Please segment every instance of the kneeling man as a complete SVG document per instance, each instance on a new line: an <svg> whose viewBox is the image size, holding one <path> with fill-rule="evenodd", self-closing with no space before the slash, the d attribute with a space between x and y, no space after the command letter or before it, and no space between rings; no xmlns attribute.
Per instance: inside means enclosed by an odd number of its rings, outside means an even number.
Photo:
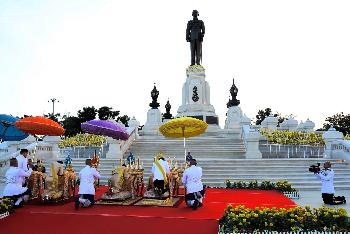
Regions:
<svg viewBox="0 0 350 234"><path fill-rule="evenodd" d="M18 167L18 162L16 158L11 158L10 161L10 167L7 171L5 175L6 185L3 194L3 196L11 199L16 207L17 205L17 207L22 205L23 201L28 199L30 194L30 189L26 188L28 187L23 187L22 183L23 183L25 177L29 177L31 175L32 169L32 164L29 164L29 170L25 171L21 168Z"/></svg>
<svg viewBox="0 0 350 234"><path fill-rule="evenodd" d="M204 194L204 192L203 185L201 181L202 173L202 168L200 167L196 167L197 163L195 159L191 159L190 162L190 167L185 170L183 174L182 181L186 189L186 193L185 198L187 205L191 207L195 210L199 207L202 206L202 202Z"/></svg>
<svg viewBox="0 0 350 234"><path fill-rule="evenodd" d="M80 204L82 204L82 207L91 207L94 203L95 188L94 185L95 178L97 179L101 178L100 174L99 173L95 168L91 166L91 159L86 159L86 167L82 169L79 173L79 178L80 182L79 187L78 197L75 202L75 208L78 209Z"/></svg>
<svg viewBox="0 0 350 234"><path fill-rule="evenodd" d="M154 186L155 194L161 199L166 190L166 187L168 184L167 178L170 172L170 170L169 166L162 153L155 158L152 168L152 173Z"/></svg>

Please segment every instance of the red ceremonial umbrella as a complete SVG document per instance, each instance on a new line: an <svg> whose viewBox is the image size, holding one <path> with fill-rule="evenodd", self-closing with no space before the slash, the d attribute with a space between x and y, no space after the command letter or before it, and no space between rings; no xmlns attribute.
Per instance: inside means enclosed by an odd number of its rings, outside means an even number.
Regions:
<svg viewBox="0 0 350 234"><path fill-rule="evenodd" d="M30 117L24 118L20 120L15 123L16 127L26 133L34 135L58 136L60 136L64 134L64 128L58 123L50 119L44 117L38 116L36 117Z"/></svg>

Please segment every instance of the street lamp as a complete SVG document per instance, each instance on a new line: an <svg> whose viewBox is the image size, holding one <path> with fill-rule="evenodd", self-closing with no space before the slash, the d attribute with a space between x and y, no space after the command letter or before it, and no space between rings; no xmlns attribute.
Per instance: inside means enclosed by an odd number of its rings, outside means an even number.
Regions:
<svg viewBox="0 0 350 234"><path fill-rule="evenodd" d="M48 102L50 102L51 100L53 107L52 116L54 116L55 112L54 114L54 110L55 102L59 102L60 101L55 98L51 98Z"/></svg>

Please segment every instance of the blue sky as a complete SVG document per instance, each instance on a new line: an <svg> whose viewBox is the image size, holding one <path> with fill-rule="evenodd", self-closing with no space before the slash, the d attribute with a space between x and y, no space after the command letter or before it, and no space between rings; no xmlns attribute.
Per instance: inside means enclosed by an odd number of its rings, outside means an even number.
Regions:
<svg viewBox="0 0 350 234"><path fill-rule="evenodd" d="M84 106L111 106L125 114L135 116L144 124L151 100L150 93L155 81L160 92L161 111L165 111L164 105L169 97L174 116L181 101L181 90L186 78L185 71L190 61L189 45L185 40L186 22L191 19L192 9L198 9L207 29L203 45L203 65L206 69L206 78L211 88L211 100L223 126L231 83L233 76L239 89L238 97L241 101L241 109L252 119L258 110L268 107L283 114L294 114L299 121L309 118L321 126L325 118L341 111L349 113L348 97L350 53L349 1L339 1L215 1L77 1L73 0L53 1L24 1L2 0L0 4L0 113L19 115L27 114L38 115L51 111L50 98L54 97L60 100L56 107L58 112L74 114Z"/></svg>

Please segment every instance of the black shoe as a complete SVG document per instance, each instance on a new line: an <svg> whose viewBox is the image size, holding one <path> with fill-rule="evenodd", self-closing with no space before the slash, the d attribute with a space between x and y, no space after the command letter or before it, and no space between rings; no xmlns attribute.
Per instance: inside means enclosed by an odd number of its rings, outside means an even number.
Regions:
<svg viewBox="0 0 350 234"><path fill-rule="evenodd" d="M24 207L24 203L22 200L18 205L14 205L14 208L18 209L16 208L20 208Z"/></svg>
<svg viewBox="0 0 350 234"><path fill-rule="evenodd" d="M77 211L79 208L80 203L78 199L77 202L76 200L74 206Z"/></svg>
<svg viewBox="0 0 350 234"><path fill-rule="evenodd" d="M197 200L195 200L193 204L192 209L195 210L197 209L199 205L199 201Z"/></svg>

